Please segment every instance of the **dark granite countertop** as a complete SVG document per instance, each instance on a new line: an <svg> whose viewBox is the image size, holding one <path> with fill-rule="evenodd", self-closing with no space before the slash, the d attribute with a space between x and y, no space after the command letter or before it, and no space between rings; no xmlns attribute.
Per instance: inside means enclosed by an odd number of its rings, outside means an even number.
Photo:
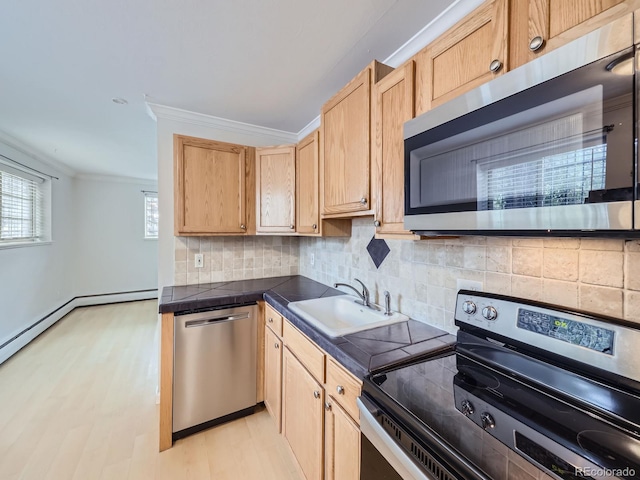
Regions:
<svg viewBox="0 0 640 480"><path fill-rule="evenodd" d="M334 338L326 336L287 308L290 302L343 294L344 293L303 276L298 275L196 285L164 287L160 305L160 313L181 313L225 306L251 303L263 299L273 307L321 348L331 355L356 376L362 379L367 373L398 364L403 364L446 348L455 341L455 337L437 328L412 319L392 325L379 327L341 337Z"/></svg>

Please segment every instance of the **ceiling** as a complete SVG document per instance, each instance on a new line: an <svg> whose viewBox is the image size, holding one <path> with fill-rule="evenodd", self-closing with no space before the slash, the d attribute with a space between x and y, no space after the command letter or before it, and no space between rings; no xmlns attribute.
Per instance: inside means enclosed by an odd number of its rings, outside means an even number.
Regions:
<svg viewBox="0 0 640 480"><path fill-rule="evenodd" d="M0 8L0 130L47 158L57 160L79 173L126 176L145 179L157 179L155 122L146 114L145 101L181 109L285 131L297 133L318 115L321 105L373 59L385 59L454 2L450 0L328 0L321 2L306 0L56 0L5 0ZM125 98L129 103L123 106L112 102L113 98Z"/></svg>

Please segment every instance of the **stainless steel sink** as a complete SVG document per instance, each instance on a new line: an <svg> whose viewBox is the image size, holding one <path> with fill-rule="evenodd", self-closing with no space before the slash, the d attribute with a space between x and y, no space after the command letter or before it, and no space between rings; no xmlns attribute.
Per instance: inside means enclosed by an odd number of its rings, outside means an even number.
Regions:
<svg viewBox="0 0 640 480"><path fill-rule="evenodd" d="M342 295L294 302L289 303L288 308L330 337L338 337L376 327L408 320L409 317L398 312L394 312L390 315L385 315L381 308L373 304L373 308L366 307L359 303L355 297L348 295Z"/></svg>

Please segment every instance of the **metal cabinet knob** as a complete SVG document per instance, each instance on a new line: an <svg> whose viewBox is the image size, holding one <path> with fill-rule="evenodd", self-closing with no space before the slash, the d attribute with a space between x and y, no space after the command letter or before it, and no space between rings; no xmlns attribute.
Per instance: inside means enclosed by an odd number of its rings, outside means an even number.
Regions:
<svg viewBox="0 0 640 480"><path fill-rule="evenodd" d="M363 205L367 204L367 199L364 197L362 197L360 201L361 204Z"/></svg>
<svg viewBox="0 0 640 480"><path fill-rule="evenodd" d="M495 73L499 71L502 67L503 65L501 61L497 59L495 59L490 63L489 70L494 73Z"/></svg>
<svg viewBox="0 0 640 480"><path fill-rule="evenodd" d="M380 227L381 226L381 222L379 220L375 220L374 222L374 226L376 227Z"/></svg>
<svg viewBox="0 0 640 480"><path fill-rule="evenodd" d="M245 224L241 224L240 227L241 229L246 230L246 226Z"/></svg>
<svg viewBox="0 0 640 480"><path fill-rule="evenodd" d="M312 226L312 227L315 231L317 228L317 224L314 223Z"/></svg>
<svg viewBox="0 0 640 480"><path fill-rule="evenodd" d="M289 228L292 229L296 228L295 227L292 223Z"/></svg>
<svg viewBox="0 0 640 480"><path fill-rule="evenodd" d="M273 318L269 318L268 321L269 323L273 323Z"/></svg>
<svg viewBox="0 0 640 480"><path fill-rule="evenodd" d="M545 42L543 38L540 36L534 36L530 41L529 45L529 49L534 52L537 51L542 48Z"/></svg>
<svg viewBox="0 0 640 480"><path fill-rule="evenodd" d="M340 385L338 385L336 389L338 394L343 395L345 391L344 387Z"/></svg>
<svg viewBox="0 0 640 480"><path fill-rule="evenodd" d="M279 349L279 344L277 343L274 344L275 349Z"/></svg>
<svg viewBox="0 0 640 480"><path fill-rule="evenodd" d="M313 392L314 398L319 399L321 395L319 391L317 391L317 390Z"/></svg>
<svg viewBox="0 0 640 480"><path fill-rule="evenodd" d="M329 402L325 402L325 410L330 411L332 407L330 403Z"/></svg>

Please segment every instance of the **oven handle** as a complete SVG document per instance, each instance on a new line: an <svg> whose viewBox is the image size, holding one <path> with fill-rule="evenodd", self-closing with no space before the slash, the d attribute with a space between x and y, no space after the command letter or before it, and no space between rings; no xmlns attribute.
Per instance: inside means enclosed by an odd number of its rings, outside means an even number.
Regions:
<svg viewBox="0 0 640 480"><path fill-rule="evenodd" d="M396 471L403 480L435 480L434 478L426 475L401 448L390 436L383 428L374 416L378 409L370 401L362 397L356 399L358 407L360 411L360 430L374 446L385 459Z"/></svg>

